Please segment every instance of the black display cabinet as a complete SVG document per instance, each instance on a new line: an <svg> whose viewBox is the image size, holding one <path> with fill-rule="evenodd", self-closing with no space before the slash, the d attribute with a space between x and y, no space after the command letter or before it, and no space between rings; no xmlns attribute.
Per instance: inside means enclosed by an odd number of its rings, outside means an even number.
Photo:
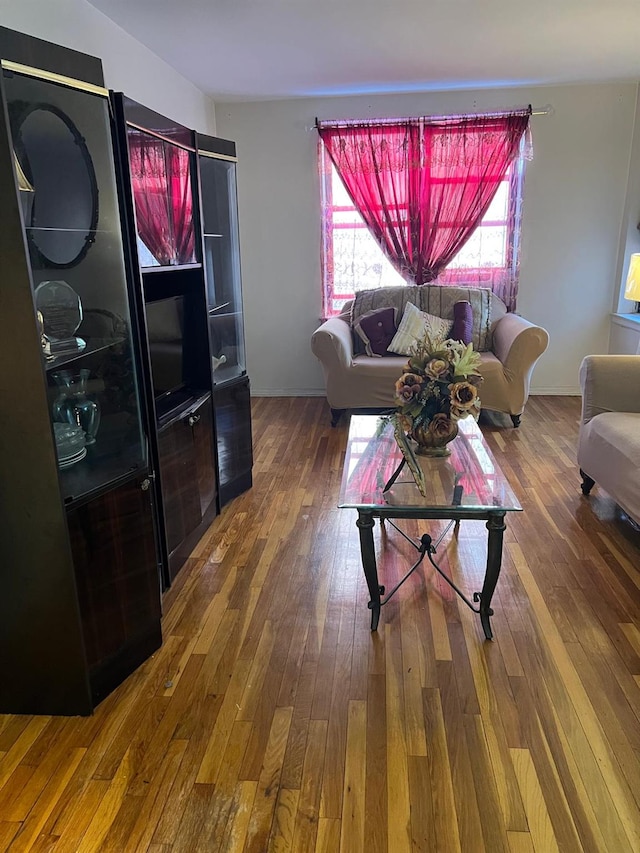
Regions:
<svg viewBox="0 0 640 853"><path fill-rule="evenodd" d="M150 423L141 370L145 357L139 348L137 307L133 294L133 269L125 238L108 92L102 88L100 61L0 28L0 103L0 255L3 273L0 288L0 653L1 664L0 713L89 714L98 702L161 644L161 601L149 452Z"/></svg>
<svg viewBox="0 0 640 853"><path fill-rule="evenodd" d="M252 486L252 440L249 378L246 371L236 183L236 150L233 142L196 133L199 170L203 253L208 315L214 414L216 431L220 506Z"/></svg>
<svg viewBox="0 0 640 853"><path fill-rule="evenodd" d="M219 510L207 308L197 188L197 165L194 132L120 94L112 94L119 130L119 138L131 224L130 239L139 273L138 293L141 337L146 358L144 373L150 404L148 415L152 423L151 450L156 475L154 486L158 509L158 522L165 588L173 582L192 550Z"/></svg>

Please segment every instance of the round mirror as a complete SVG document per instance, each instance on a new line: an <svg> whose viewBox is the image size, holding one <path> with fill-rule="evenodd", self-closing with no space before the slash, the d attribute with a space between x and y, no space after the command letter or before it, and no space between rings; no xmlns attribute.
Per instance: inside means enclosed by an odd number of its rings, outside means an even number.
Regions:
<svg viewBox="0 0 640 853"><path fill-rule="evenodd" d="M85 141L75 125L63 111L52 105L36 104L28 107L18 121L18 137L15 141L16 155L23 170L34 191L26 224L29 238L45 265L50 267L65 268L75 265L83 258L94 240L98 218L98 194L94 167Z"/></svg>

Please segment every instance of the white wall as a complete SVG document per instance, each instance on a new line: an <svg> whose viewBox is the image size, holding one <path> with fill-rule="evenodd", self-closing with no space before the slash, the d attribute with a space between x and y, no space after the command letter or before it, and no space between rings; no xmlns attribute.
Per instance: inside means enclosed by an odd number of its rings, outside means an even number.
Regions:
<svg viewBox="0 0 640 853"><path fill-rule="evenodd" d="M624 299L624 292L628 271L630 254L640 252L640 86L636 105L634 134L630 160L629 178L620 244L618 271L620 286L618 291L615 295L613 310L617 312L628 313L635 312L636 308L634 301ZM631 351L636 352L634 347Z"/></svg>
<svg viewBox="0 0 640 853"><path fill-rule="evenodd" d="M215 104L218 135L236 140L239 159L238 180L248 368L254 394L322 394L323 380L319 365L310 351L309 339L320 318L320 228L315 131L309 131L316 116L322 119L437 114L490 110L531 103L536 106L552 103L554 114L532 118L534 160L528 164L525 187L519 313L548 329L552 343L534 373L532 393L578 393L577 371L583 354L608 351L609 317L620 283L618 260L625 207L637 87L630 83L481 91L305 99L253 103Z"/></svg>
<svg viewBox="0 0 640 853"><path fill-rule="evenodd" d="M100 58L103 63L106 87L123 92L135 100L191 128L215 135L215 109L212 101L166 63L104 15L84 0L0 0L0 25Z"/></svg>

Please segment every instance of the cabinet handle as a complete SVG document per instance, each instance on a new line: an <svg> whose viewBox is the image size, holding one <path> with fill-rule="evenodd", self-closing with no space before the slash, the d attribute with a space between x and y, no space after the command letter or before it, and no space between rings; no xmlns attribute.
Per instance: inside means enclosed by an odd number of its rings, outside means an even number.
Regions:
<svg viewBox="0 0 640 853"><path fill-rule="evenodd" d="M150 488L151 482L150 478L146 478L140 483L141 490L146 491Z"/></svg>
<svg viewBox="0 0 640 853"><path fill-rule="evenodd" d="M187 421L188 425L192 427L198 423L200 421L201 417L198 413L194 415L190 415Z"/></svg>

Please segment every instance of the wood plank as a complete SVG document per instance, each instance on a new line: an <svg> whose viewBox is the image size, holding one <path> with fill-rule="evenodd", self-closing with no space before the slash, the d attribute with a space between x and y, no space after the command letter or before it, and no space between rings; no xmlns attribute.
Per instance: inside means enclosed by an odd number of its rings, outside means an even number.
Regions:
<svg viewBox="0 0 640 853"><path fill-rule="evenodd" d="M339 850L340 828L340 819L320 818L315 853L334 853Z"/></svg>
<svg viewBox="0 0 640 853"><path fill-rule="evenodd" d="M384 675L371 674L368 679L367 706L366 760L367 774L365 808L366 819L365 826L365 850L384 850L387 844L388 822L387 777L387 747L386 743L387 729L386 680Z"/></svg>
<svg viewBox="0 0 640 853"><path fill-rule="evenodd" d="M313 853L316 843L325 755L328 725L327 721L319 720L312 720L309 724L307 741L303 767L293 841L290 849L302 853Z"/></svg>
<svg viewBox="0 0 640 853"><path fill-rule="evenodd" d="M132 771L132 763L129 750L127 750L106 792L92 818L77 848L77 853L88 853L99 848L107 834L122 804Z"/></svg>
<svg viewBox="0 0 640 853"><path fill-rule="evenodd" d="M19 735L5 755L0 766L0 791L8 783L13 773L47 725L50 721L50 717L37 717L30 720L24 730Z"/></svg>
<svg viewBox="0 0 640 853"><path fill-rule="evenodd" d="M340 851L349 852L364 851L366 770L366 701L350 701L348 710L347 736L342 815L341 824Z"/></svg>
<svg viewBox="0 0 640 853"><path fill-rule="evenodd" d="M559 850L542 792L529 751L524 749L512 749L511 754L517 778L528 819L531 837L534 849L548 853L555 853Z"/></svg>
<svg viewBox="0 0 640 853"><path fill-rule="evenodd" d="M409 786L407 746L405 730L403 680L400 635L394 632L390 624L385 623L386 671L386 713L387 727L386 734L387 754L386 758L387 774L388 830L388 848L400 853L410 853L411 845L410 793Z"/></svg>
<svg viewBox="0 0 640 853"><path fill-rule="evenodd" d="M276 805L280 776L292 714L292 708L280 708L275 711L269 740L265 754L263 765L249 822L245 844L244 853L264 853L270 833L271 825Z"/></svg>
<svg viewBox="0 0 640 853"><path fill-rule="evenodd" d="M284 853L293 849L292 844L300 791L281 788L279 790L274 819L268 845L268 850L274 853Z"/></svg>
<svg viewBox="0 0 640 853"><path fill-rule="evenodd" d="M250 819L258 783L251 781L245 781L238 784L236 796L236 807L232 818L227 825L220 849L221 853L235 853L244 849Z"/></svg>
<svg viewBox="0 0 640 853"><path fill-rule="evenodd" d="M29 851L41 832L53 810L85 754L86 749L74 749L68 751L65 758L52 774L49 781L30 809L28 816L24 821L20 831L14 840L11 846L15 852Z"/></svg>
<svg viewBox="0 0 640 853"><path fill-rule="evenodd" d="M411 827L412 849L413 853L430 853L439 847L434 820L429 761L427 757L410 755L408 759L409 785L411 804Z"/></svg>
<svg viewBox="0 0 640 853"><path fill-rule="evenodd" d="M452 774L446 738L446 728L442 708L440 690L435 688L428 688L423 691L427 741L429 745L428 753L430 777L430 788L434 826L434 836L438 841L439 849L444 853L461 853L461 849Z"/></svg>

